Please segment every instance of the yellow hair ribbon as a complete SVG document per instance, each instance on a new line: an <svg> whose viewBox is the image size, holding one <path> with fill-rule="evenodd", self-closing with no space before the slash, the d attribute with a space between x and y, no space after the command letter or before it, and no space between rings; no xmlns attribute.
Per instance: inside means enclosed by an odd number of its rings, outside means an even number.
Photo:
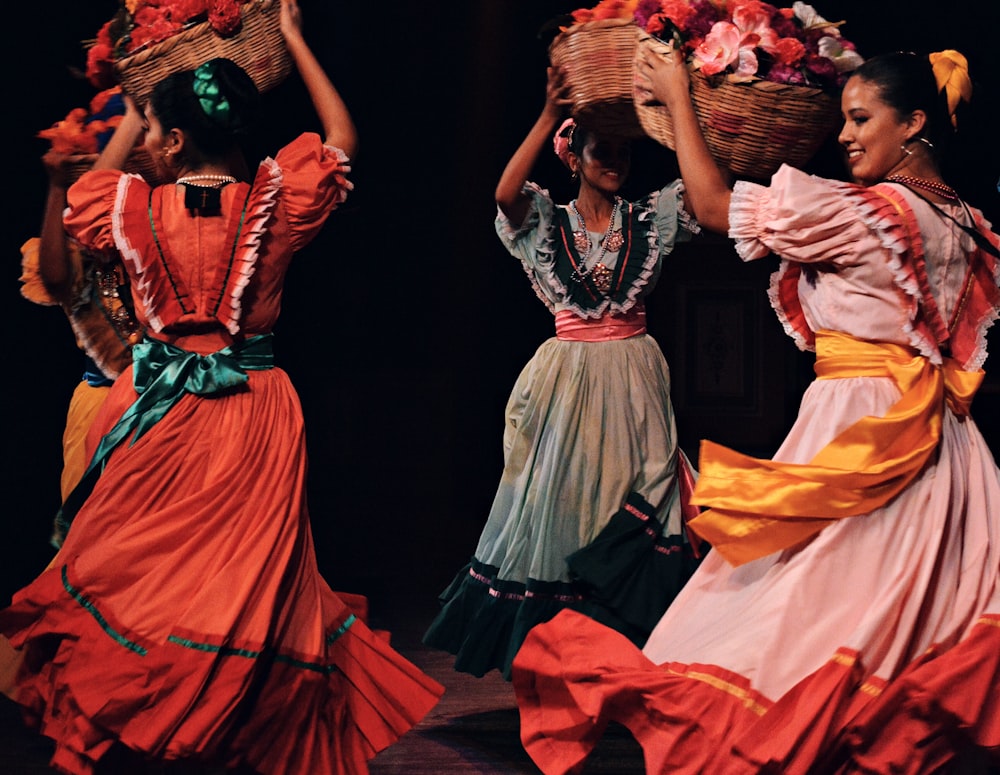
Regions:
<svg viewBox="0 0 1000 775"><path fill-rule="evenodd" d="M953 126L957 126L957 119L955 113L960 100L970 101L972 94L972 84L968 72L968 65L966 57L956 50L948 50L932 53L929 56L939 91L945 91L948 110Z"/></svg>

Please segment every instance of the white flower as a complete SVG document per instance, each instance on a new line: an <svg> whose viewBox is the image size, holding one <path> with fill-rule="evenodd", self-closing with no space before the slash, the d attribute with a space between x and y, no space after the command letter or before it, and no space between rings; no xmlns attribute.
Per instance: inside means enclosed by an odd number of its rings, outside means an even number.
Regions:
<svg viewBox="0 0 1000 775"><path fill-rule="evenodd" d="M818 50L820 55L832 60L838 73L850 72L858 68L865 61L855 49L845 48L838 37L825 36L818 42Z"/></svg>
<svg viewBox="0 0 1000 775"><path fill-rule="evenodd" d="M817 13L813 6L797 0L792 6L795 16L801 23L805 29L820 28L824 28L827 33L835 37L841 37L836 23L831 23Z"/></svg>

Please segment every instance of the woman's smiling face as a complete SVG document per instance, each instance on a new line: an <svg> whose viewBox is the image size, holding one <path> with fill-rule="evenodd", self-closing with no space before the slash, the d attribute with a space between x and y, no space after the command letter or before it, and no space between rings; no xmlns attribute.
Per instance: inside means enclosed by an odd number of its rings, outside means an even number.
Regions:
<svg viewBox="0 0 1000 775"><path fill-rule="evenodd" d="M859 183L870 185L882 180L904 164L908 154L903 150L907 141L913 137L914 130L910 121L899 115L895 108L882 100L878 85L859 77L851 77L844 88L841 101L844 124L837 139L846 151L848 167L853 178Z"/></svg>

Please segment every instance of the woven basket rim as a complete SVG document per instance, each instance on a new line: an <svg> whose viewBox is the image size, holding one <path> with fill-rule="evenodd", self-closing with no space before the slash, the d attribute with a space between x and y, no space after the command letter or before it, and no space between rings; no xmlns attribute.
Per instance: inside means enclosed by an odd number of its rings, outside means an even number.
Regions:
<svg viewBox="0 0 1000 775"><path fill-rule="evenodd" d="M207 29L224 41L229 38L219 35L212 30L210 22L206 20L185 26L181 31L161 41L148 44L140 49L115 60L113 65L116 70L120 71L131 65L137 65L144 64L148 59L160 56L178 46L203 37ZM241 17L254 9L264 11L271 7L278 0L245 0L241 5Z"/></svg>
<svg viewBox="0 0 1000 775"><path fill-rule="evenodd" d="M724 84L728 85L755 88L765 91L774 92L791 91L803 96L809 96L822 94L832 98L834 93L821 87L777 82L755 76L747 80L734 78L732 74L707 75L698 69L687 66L690 78L698 77L706 81L709 86L713 88ZM668 44L642 29L638 38L638 45L647 45L656 48L669 49Z"/></svg>
<svg viewBox="0 0 1000 775"><path fill-rule="evenodd" d="M550 50L557 42L564 41L569 37L577 33L584 32L589 32L598 29L604 29L614 27L623 27L630 26L637 27L634 20L616 19L607 19L595 20L571 25L560 31L551 42L549 46Z"/></svg>

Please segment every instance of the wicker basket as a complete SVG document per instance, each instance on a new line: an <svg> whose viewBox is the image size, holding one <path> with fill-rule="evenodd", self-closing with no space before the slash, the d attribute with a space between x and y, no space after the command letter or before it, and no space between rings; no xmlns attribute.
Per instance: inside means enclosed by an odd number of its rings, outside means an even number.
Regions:
<svg viewBox="0 0 1000 775"><path fill-rule="evenodd" d="M292 62L280 30L280 0L251 0L243 4L241 27L236 34L226 37L219 36L207 21L199 23L163 41L116 61L114 67L122 87L140 104L145 102L157 83L171 73L195 68L212 58L221 57L231 59L245 69L262 93L282 82L291 72Z"/></svg>
<svg viewBox="0 0 1000 775"><path fill-rule="evenodd" d="M548 48L551 64L563 70L573 104L570 112L575 118L605 132L630 136L643 136L643 130L638 122L633 102L633 72L639 28L631 21L614 19L588 22L571 26L557 36Z"/></svg>
<svg viewBox="0 0 1000 775"><path fill-rule="evenodd" d="M161 182L156 166L152 158L144 148L136 148L130 154L126 161L123 171L140 174L150 185L156 185ZM71 157L68 163L68 172L70 181L74 182L86 172L90 170L97 159L99 154L79 154Z"/></svg>
<svg viewBox="0 0 1000 775"><path fill-rule="evenodd" d="M821 89L760 81L736 83L721 80L718 84L696 71L691 73L692 97L698 119L710 150L717 163L737 175L757 179L768 179L782 163L800 167L810 160L839 121L839 101ZM666 107L646 105L637 102L635 108L641 125L649 136L671 149L675 148L672 120ZM665 53L668 49L666 45L643 32L638 41L638 47L652 47L654 51Z"/></svg>

